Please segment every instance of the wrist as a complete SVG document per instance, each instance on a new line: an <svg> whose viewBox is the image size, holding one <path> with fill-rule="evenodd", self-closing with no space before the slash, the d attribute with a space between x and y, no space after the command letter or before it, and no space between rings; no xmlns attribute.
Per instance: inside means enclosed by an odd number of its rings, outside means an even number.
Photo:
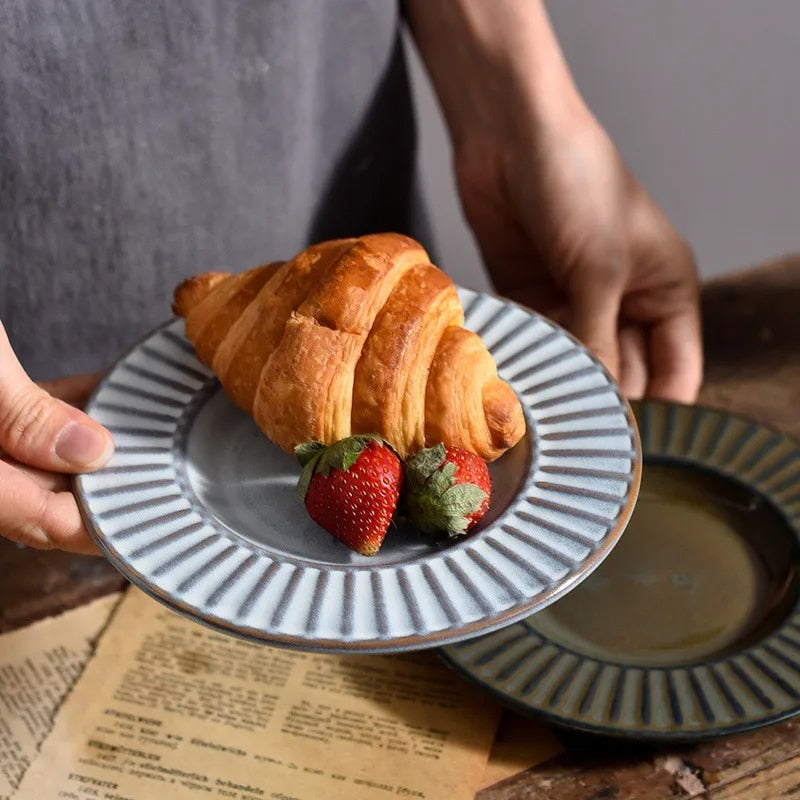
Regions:
<svg viewBox="0 0 800 800"><path fill-rule="evenodd" d="M504 138L521 122L527 129L531 125L574 124L586 111L540 0L500 0L490 3L485 0L407 0L408 17L414 38L430 76L442 108L454 147L458 149L474 138Z"/></svg>

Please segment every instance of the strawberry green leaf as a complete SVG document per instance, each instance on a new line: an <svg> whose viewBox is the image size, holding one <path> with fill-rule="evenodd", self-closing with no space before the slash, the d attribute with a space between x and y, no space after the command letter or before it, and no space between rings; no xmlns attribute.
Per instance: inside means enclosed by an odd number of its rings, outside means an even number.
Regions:
<svg viewBox="0 0 800 800"><path fill-rule="evenodd" d="M421 531L434 534L443 532L452 537L464 534L473 522L472 515L476 512L487 498L487 494L479 486L470 483L454 484L455 466L449 462L433 474L422 489L409 494L406 499L406 512L410 522Z"/></svg>
<svg viewBox="0 0 800 800"><path fill-rule="evenodd" d="M365 434L345 438L327 447L319 442L313 442L299 445L295 449L295 453L303 468L298 482L297 489L301 499L305 499L312 477L316 473L327 476L332 468L346 471L354 464L367 444L372 440L384 445L382 438L372 434Z"/></svg>
<svg viewBox="0 0 800 800"><path fill-rule="evenodd" d="M384 440L374 434L358 434L341 440L328 447L324 455L325 467L325 475L331 466L344 471L348 470L356 461L369 442L374 441L382 445Z"/></svg>
<svg viewBox="0 0 800 800"><path fill-rule="evenodd" d="M412 461L415 469L425 476L430 476L442 463L446 456L446 449L444 445L440 443L432 447L422 449L413 457Z"/></svg>
<svg viewBox="0 0 800 800"><path fill-rule="evenodd" d="M466 516L477 511L487 496L485 492L477 486L473 484L461 484L452 487L443 493L440 499L440 503L443 510L446 514L458 514Z"/></svg>
<svg viewBox="0 0 800 800"><path fill-rule="evenodd" d="M439 518L438 525L435 532L444 532L450 537L456 537L465 533L469 524L469 520L465 516L458 514L442 514Z"/></svg>
<svg viewBox="0 0 800 800"><path fill-rule="evenodd" d="M325 463L327 467L334 467L341 470L347 470L353 465L363 450L364 446L363 442L353 437L338 441L330 446L325 455Z"/></svg>
<svg viewBox="0 0 800 800"><path fill-rule="evenodd" d="M405 462L405 478L408 485L413 488L423 486L431 475L441 466L446 456L446 450L444 444L439 444L433 447L421 449Z"/></svg>
<svg viewBox="0 0 800 800"><path fill-rule="evenodd" d="M451 462L447 462L440 468L435 470L429 477L424 487L424 491L434 497L440 497L447 491L452 488L455 480L456 466Z"/></svg>
<svg viewBox="0 0 800 800"><path fill-rule="evenodd" d="M296 446L294 452L301 466L305 466L309 461L320 453L325 447L321 442L314 441L305 443Z"/></svg>
<svg viewBox="0 0 800 800"><path fill-rule="evenodd" d="M297 490L301 500L305 500L306 495L313 476L316 471L325 451L323 446L305 462L298 481Z"/></svg>

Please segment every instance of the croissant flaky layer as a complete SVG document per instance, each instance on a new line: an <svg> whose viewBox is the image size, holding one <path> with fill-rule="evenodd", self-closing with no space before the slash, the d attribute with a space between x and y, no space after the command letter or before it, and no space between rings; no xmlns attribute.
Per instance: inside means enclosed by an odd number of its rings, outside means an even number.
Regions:
<svg viewBox="0 0 800 800"><path fill-rule="evenodd" d="M173 311L185 319L186 333L200 360L212 368L231 400L248 413L275 444L287 451L306 441L333 442L355 433L377 433L391 443L402 457L439 442L467 449L490 461L498 457L523 437L525 422L520 403L510 386L498 377L495 362L478 335L463 327L464 314L452 280L432 263L420 243L400 234L386 233L320 243L307 248L288 261L271 263L237 274L214 272L190 277L175 289Z"/></svg>

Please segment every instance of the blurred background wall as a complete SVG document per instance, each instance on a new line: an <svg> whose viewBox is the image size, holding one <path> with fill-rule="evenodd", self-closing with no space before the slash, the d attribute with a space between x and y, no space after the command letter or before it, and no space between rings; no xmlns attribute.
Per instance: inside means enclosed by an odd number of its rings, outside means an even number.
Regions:
<svg viewBox="0 0 800 800"><path fill-rule="evenodd" d="M674 0L550 0L546 6L577 83L591 108L614 139L627 163L695 250L702 277L718 275L800 249L800 12L799 0L696 0L689 2ZM441 264L461 283L477 288L488 287L476 250L456 199L450 166L450 151L440 114L415 52L410 52L420 121L424 177L432 208Z"/></svg>

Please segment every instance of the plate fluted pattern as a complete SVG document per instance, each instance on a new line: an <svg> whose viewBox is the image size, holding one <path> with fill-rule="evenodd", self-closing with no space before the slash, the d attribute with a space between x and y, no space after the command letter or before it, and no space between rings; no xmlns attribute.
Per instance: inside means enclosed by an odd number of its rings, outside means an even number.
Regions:
<svg viewBox="0 0 800 800"><path fill-rule="evenodd" d="M486 294L460 289L468 327L479 333L521 401L529 429L523 442L492 466L499 506L483 529L444 548L397 535L374 558L358 557L311 524L293 490L299 471L292 460L247 426L255 427L229 405L208 369L197 361L177 319L154 332L119 361L98 387L86 410L112 431L118 448L107 469L77 477L76 489L88 527L110 560L135 584L166 604L204 623L255 640L314 650L396 651L449 643L502 627L549 603L587 576L608 553L627 523L640 483L640 444L631 412L602 366L571 336L536 314ZM260 462L250 475L226 473L225 463L248 465L246 454L256 447ZM251 483L273 500L275 508L251 493ZM234 502L223 491L236 492L239 483L244 494Z"/></svg>
<svg viewBox="0 0 800 800"><path fill-rule="evenodd" d="M792 717L800 712L800 607L796 604L785 619L759 639L724 656L691 663L658 667L603 660L573 649L538 631L535 615L490 634L444 648L444 657L457 669L511 705L567 727L616 736L662 740L693 740L746 731ZM800 446L789 437L752 421L707 408L646 401L636 406L644 460L690 462L725 476L763 496L782 516L800 540Z"/></svg>

